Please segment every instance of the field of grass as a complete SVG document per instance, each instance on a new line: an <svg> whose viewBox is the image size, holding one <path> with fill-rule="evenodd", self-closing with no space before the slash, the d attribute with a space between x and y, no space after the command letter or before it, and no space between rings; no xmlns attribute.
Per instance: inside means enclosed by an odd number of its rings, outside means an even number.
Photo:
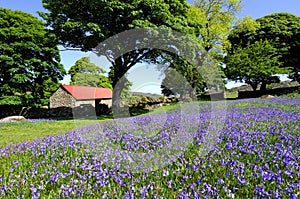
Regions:
<svg viewBox="0 0 300 199"><path fill-rule="evenodd" d="M76 120L78 121L70 120L45 120L30 120L26 122L1 123L0 124L0 148L5 146L9 144L13 144L22 142L27 141L32 141L38 138L47 136L52 135L59 135L76 128L82 126L93 123L97 123L97 120Z"/></svg>
<svg viewBox="0 0 300 199"><path fill-rule="evenodd" d="M123 118L88 124L76 125L70 121L45 121L32 123L12 124L1 124L0 129L2 135L4 130L15 135L22 134L21 130L29 127L37 134L48 135L55 131L61 133L37 139L24 134L23 140L29 141L14 145L10 145L0 148L0 198L300 198L300 192L300 110L300 100L287 98L273 98L227 101L227 107L218 106L212 114L210 102L202 102L185 105L168 106L158 109L150 114L127 118ZM23 141L15 136L10 142ZM214 127L214 120L219 124ZM80 128L72 130L75 126ZM10 141L5 141L4 146Z"/></svg>
<svg viewBox="0 0 300 199"><path fill-rule="evenodd" d="M112 114L108 115L99 116L96 120L96 118L90 119L79 119L75 120L71 119L60 119L56 120L42 119L32 119L25 122L0 123L0 148L4 147L10 144L14 144L19 143L26 141L32 141L38 138L47 136L52 135L59 135L71 130L74 130L79 127L99 122L106 120L112 119L114 118ZM143 110L137 110L131 111L132 116L144 115L142 114L146 115L150 112ZM167 108L163 107L154 111L159 112L165 109L167 110L173 107L177 107L172 105Z"/></svg>
<svg viewBox="0 0 300 199"><path fill-rule="evenodd" d="M223 97L228 98L234 99L238 98L238 93L225 93L225 96Z"/></svg>

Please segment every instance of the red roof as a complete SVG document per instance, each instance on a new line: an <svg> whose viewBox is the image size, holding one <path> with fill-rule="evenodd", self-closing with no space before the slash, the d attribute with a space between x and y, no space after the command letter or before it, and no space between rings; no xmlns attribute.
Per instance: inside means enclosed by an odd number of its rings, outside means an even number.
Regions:
<svg viewBox="0 0 300 199"><path fill-rule="evenodd" d="M103 88L87 86L78 86L68 85L62 84L61 86L70 94L77 100L81 100L96 99L112 98L112 92L111 90L107 88Z"/></svg>

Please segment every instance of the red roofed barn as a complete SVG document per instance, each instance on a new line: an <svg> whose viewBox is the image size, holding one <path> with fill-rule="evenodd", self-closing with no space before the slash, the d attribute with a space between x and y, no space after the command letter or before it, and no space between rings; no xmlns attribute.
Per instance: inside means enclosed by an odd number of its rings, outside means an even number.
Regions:
<svg viewBox="0 0 300 199"><path fill-rule="evenodd" d="M50 108L54 108L65 107L71 108L78 107L84 105L91 105L96 108L98 104L106 104L110 108L112 104L112 92L111 90L107 88L103 88L86 86L78 86L68 85L62 84L58 90L50 97Z"/></svg>

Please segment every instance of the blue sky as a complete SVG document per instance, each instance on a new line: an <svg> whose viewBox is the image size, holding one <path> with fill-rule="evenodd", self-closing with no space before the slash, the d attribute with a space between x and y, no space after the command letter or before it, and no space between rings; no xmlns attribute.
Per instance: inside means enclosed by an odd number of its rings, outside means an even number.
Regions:
<svg viewBox="0 0 300 199"><path fill-rule="evenodd" d="M300 16L300 0L243 0L243 10L238 14L239 18L249 15L256 19L272 13L279 12L288 12ZM137 83L133 86L133 90L146 92L150 89L155 92L159 94L159 83L156 82L161 79L158 74L159 73L155 73L151 68L144 67L142 73L140 65L130 71L129 76L130 80ZM9 8L13 10L19 10L30 13L38 17L36 11L44 11L41 0L0 0L0 7ZM80 58L84 56L93 56L89 53L85 53L70 51L61 51L61 61L67 70ZM135 79L131 79L138 75L134 73L141 74L149 74L153 73L152 78L149 78L150 75L146 75L148 76L142 79L140 74L139 77ZM108 69L108 65L105 61L101 61L101 66ZM63 81L63 83L69 83L69 77L66 77ZM231 83L226 86L231 87L238 84ZM187 2L192 2L191 0Z"/></svg>

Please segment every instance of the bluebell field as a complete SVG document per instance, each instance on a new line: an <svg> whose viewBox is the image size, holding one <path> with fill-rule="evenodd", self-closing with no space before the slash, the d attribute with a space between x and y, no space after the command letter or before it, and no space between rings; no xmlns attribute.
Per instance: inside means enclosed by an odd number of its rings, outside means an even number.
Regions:
<svg viewBox="0 0 300 199"><path fill-rule="evenodd" d="M201 102L177 110L144 116L111 120L87 126L56 136L50 136L33 141L8 146L0 149L0 198L184 198L300 198L300 100L284 98L227 101L225 106L220 106L212 111L211 103Z"/></svg>

